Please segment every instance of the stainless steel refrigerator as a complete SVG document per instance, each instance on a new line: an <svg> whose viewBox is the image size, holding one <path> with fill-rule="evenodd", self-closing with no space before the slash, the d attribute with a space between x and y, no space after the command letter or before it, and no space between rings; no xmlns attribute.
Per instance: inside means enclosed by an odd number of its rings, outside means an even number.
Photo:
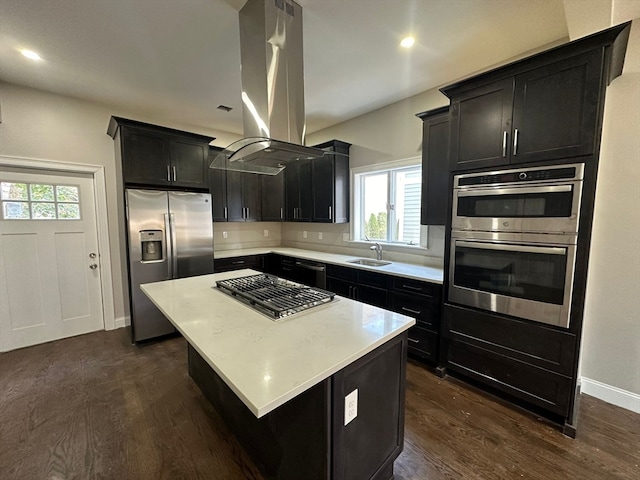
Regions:
<svg viewBox="0 0 640 480"><path fill-rule="evenodd" d="M210 194L186 192L126 189L126 211L128 227L127 235L129 270L129 287L131 306L131 325L133 342L137 342L168 334L175 331L174 327L140 289L140 284L179 278L213 273L213 231Z"/></svg>

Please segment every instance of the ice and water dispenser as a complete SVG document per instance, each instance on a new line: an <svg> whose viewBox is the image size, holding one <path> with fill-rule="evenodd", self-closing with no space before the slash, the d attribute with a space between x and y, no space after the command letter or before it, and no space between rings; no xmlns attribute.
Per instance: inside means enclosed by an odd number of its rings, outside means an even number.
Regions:
<svg viewBox="0 0 640 480"><path fill-rule="evenodd" d="M142 254L142 262L161 261L163 260L163 240L164 236L162 230L139 230Z"/></svg>

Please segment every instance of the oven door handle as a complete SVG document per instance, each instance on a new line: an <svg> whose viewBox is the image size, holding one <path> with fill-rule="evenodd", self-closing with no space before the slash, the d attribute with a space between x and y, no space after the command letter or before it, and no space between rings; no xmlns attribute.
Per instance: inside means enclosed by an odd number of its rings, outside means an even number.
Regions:
<svg viewBox="0 0 640 480"><path fill-rule="evenodd" d="M474 248L478 249L479 248L488 250L507 251L529 253L535 253L557 255L566 255L567 251L566 247L544 247L520 245L500 244L496 244L480 242L460 241L456 241L455 246Z"/></svg>
<svg viewBox="0 0 640 480"><path fill-rule="evenodd" d="M468 190L458 190L458 197L472 197L476 196L499 195L522 194L548 193L565 192L572 191L573 187L572 185L562 185L552 186L546 185L548 186L509 188L495 188L487 189L487 188Z"/></svg>

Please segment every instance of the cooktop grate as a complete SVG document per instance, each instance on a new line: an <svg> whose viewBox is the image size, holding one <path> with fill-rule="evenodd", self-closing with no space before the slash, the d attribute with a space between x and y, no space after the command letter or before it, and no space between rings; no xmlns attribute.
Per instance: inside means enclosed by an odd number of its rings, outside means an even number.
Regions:
<svg viewBox="0 0 640 480"><path fill-rule="evenodd" d="M332 301L336 294L324 290L304 285L267 274L259 274L219 281L215 284L220 290L248 304L254 308L261 311L276 320L280 319L298 312Z"/></svg>

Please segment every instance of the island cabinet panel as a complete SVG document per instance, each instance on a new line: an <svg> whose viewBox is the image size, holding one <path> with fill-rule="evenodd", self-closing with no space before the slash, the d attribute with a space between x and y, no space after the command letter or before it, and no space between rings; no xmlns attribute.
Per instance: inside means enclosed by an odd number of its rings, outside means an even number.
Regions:
<svg viewBox="0 0 640 480"><path fill-rule="evenodd" d="M257 270L263 270L263 255L247 255L243 256L220 258L216 258L214 261L214 273L218 273L243 269L247 268Z"/></svg>
<svg viewBox="0 0 640 480"><path fill-rule="evenodd" d="M258 419L189 343L188 348L189 375L223 419L258 467L266 479L291 480L347 480L358 479L387 480L393 477L393 462L403 450L407 339L405 331L381 346ZM345 397L354 390L358 391L356 417L345 426Z"/></svg>
<svg viewBox="0 0 640 480"><path fill-rule="evenodd" d="M346 367L332 377L333 415L333 480L369 479L388 480L392 475L393 462L402 451L404 443L404 408L406 365L406 332L363 358ZM357 416L345 425L345 397L357 390Z"/></svg>
<svg viewBox="0 0 640 480"><path fill-rule="evenodd" d="M448 161L449 149L449 106L417 114L423 121L422 169L421 225L445 225L448 212L448 198L450 189L448 184L449 165Z"/></svg>
<svg viewBox="0 0 640 480"><path fill-rule="evenodd" d="M208 170L209 144L214 138L116 117L111 117L107 133L121 143L115 147L120 150L123 178L125 185L200 190L206 190L209 186ZM121 135L117 135L117 130L121 128Z"/></svg>

